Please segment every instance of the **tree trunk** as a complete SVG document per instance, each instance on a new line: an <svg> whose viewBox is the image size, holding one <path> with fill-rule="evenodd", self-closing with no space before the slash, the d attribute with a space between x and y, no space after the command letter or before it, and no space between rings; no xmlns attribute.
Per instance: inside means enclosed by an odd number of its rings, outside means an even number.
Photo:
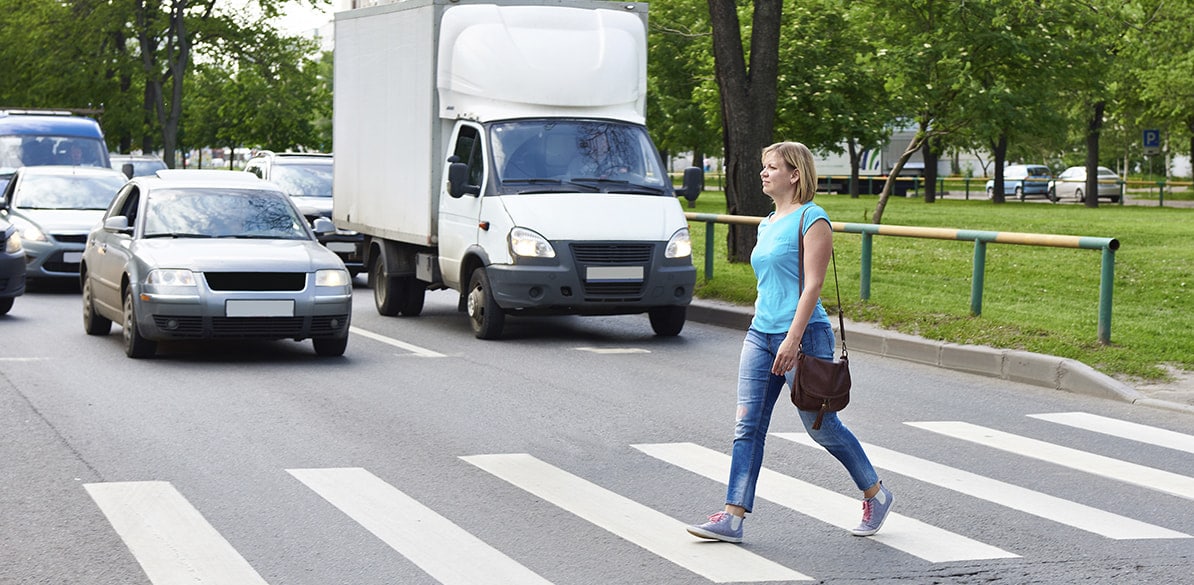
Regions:
<svg viewBox="0 0 1194 585"><path fill-rule="evenodd" d="M920 149L925 139L929 122L921 121L917 132L897 161L890 172L887 178L872 216L872 223L880 224L887 201L894 187L896 179L906 163L916 151Z"/></svg>
<svg viewBox="0 0 1194 585"><path fill-rule="evenodd" d="M924 201L927 203L934 203L936 198L937 170L938 154L934 147L934 143L939 142L936 140L925 140L922 153L924 161L924 171L923 175L924 183Z"/></svg>
<svg viewBox="0 0 1194 585"><path fill-rule="evenodd" d="M726 163L725 168L727 213L735 215L765 216L771 209L771 201L763 193L759 174L761 150L772 142L772 132L777 100L776 78L778 69L778 49L782 4L780 0L755 0L751 33L750 66L746 64L736 3L719 0L708 0L713 36L714 67L721 97L720 106L723 118ZM756 240L757 231L754 227L730 224L727 242L728 259L732 262L748 262Z"/></svg>
<svg viewBox="0 0 1194 585"><path fill-rule="evenodd" d="M1086 169L1086 176L1084 197L1086 207L1093 208L1098 208L1098 174L1097 170L1099 158L1099 138L1104 115L1105 101L1100 101L1094 104L1092 113L1088 123L1088 129L1086 137L1087 154L1085 163Z"/></svg>
<svg viewBox="0 0 1194 585"><path fill-rule="evenodd" d="M859 198L860 168L861 150L854 139L850 138L847 142L848 152L850 161L851 171L849 182L849 193L851 198Z"/></svg>
<svg viewBox="0 0 1194 585"><path fill-rule="evenodd" d="M1008 139L1006 132L1002 132L993 147L994 167L993 193L991 199L993 203L1000 204L1005 203L1004 169L1006 160L1006 155L1008 147Z"/></svg>

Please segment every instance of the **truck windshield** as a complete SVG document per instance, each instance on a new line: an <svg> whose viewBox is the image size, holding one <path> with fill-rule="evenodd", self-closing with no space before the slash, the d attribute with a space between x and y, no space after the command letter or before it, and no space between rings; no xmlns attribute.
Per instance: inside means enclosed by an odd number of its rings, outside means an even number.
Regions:
<svg viewBox="0 0 1194 585"><path fill-rule="evenodd" d="M642 126L611 121L591 120L557 120L522 120L492 124L490 128L493 160L499 193L588 192L616 192L668 195L668 179L654 147Z"/></svg>

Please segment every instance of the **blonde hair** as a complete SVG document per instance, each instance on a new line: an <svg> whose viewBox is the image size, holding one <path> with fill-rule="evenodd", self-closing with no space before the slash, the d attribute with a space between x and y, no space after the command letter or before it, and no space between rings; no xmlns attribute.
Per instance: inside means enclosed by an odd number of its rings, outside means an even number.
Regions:
<svg viewBox="0 0 1194 585"><path fill-rule="evenodd" d="M817 177L812 153L806 146L800 143L791 141L772 144L763 150L761 159L765 160L771 153L775 153L790 167L799 171L799 176L796 186L793 202L802 204L813 200L816 193L817 183Z"/></svg>

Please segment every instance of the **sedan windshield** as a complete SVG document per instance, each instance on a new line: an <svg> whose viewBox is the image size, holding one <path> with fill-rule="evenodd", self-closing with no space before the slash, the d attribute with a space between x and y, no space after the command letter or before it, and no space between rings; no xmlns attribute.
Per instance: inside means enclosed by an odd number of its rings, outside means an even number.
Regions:
<svg viewBox="0 0 1194 585"><path fill-rule="evenodd" d="M288 239L311 239L305 220L297 213L285 195L279 192L243 189L171 189L154 192L147 209L144 237L190 237Z"/></svg>
<svg viewBox="0 0 1194 585"><path fill-rule="evenodd" d="M97 176L75 175L25 175L20 182L14 195L14 206L25 209L44 209L101 210L106 209L116 193L124 184L124 177L114 173L110 175Z"/></svg>
<svg viewBox="0 0 1194 585"><path fill-rule="evenodd" d="M306 197L321 197L332 198L333 165L329 163L295 164L291 163L274 165L269 179L278 185L291 196Z"/></svg>
<svg viewBox="0 0 1194 585"><path fill-rule="evenodd" d="M668 180L655 149L643 127L619 122L594 120L521 120L491 125L491 131L494 163L500 183L499 192L536 193L559 191L586 192L602 191L665 194Z"/></svg>

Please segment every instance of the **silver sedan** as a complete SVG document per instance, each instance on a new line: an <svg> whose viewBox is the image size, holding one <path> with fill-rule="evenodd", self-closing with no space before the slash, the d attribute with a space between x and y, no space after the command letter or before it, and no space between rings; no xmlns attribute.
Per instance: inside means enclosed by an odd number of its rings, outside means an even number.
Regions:
<svg viewBox="0 0 1194 585"><path fill-rule="evenodd" d="M1060 173L1051 185L1052 199L1057 200L1084 201L1087 174L1085 166L1072 166ZM1119 202L1121 195L1121 179L1112 169L1097 166L1098 197L1108 199L1114 202Z"/></svg>
<svg viewBox="0 0 1194 585"><path fill-rule="evenodd" d="M247 173L224 171L170 171L133 179L118 193L101 222L89 235L80 268L84 327L90 335L107 335L114 320L122 325L126 355L135 358L154 356L159 341L197 339L312 339L315 352L325 356L342 356L347 346L352 298L352 280L341 259L318 242L315 233L285 193ZM328 220L316 223L315 230L335 230Z"/></svg>

